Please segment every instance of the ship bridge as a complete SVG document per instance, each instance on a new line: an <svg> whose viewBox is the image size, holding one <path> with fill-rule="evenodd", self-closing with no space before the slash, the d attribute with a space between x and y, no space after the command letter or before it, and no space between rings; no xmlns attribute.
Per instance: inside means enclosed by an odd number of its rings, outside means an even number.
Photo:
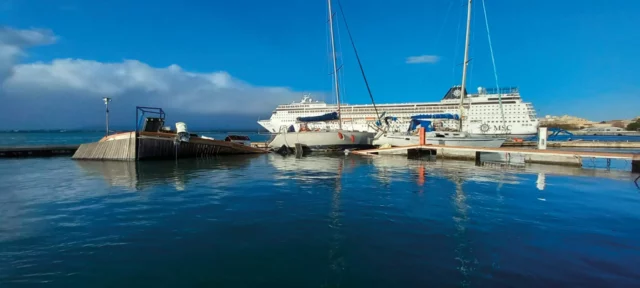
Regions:
<svg viewBox="0 0 640 288"><path fill-rule="evenodd" d="M519 90L518 87L512 87L490 88L478 87L478 94L468 94L467 90L465 89L464 93L461 93L461 86L454 86L449 89L443 98L443 100L460 99L461 94L464 94L465 98L482 96L487 95L494 95L498 94L503 95L510 95L519 94Z"/></svg>

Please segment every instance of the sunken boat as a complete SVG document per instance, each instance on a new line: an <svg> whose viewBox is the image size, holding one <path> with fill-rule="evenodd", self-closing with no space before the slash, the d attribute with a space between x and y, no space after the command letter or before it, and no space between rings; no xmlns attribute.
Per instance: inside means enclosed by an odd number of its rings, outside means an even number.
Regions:
<svg viewBox="0 0 640 288"><path fill-rule="evenodd" d="M177 159L211 157L222 155L267 153L266 150L245 145L229 140L218 140L188 132L186 123L182 122L175 123L175 129L165 125L165 113L161 108L147 107L136 107L136 131L118 133L105 136L97 142L82 144L71 158L77 160L110 160L131 161L157 159Z"/></svg>

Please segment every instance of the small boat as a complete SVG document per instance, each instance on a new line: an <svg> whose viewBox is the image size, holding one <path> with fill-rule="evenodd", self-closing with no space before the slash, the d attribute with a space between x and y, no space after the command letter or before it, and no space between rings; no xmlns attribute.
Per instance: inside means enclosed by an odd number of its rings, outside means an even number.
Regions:
<svg viewBox="0 0 640 288"><path fill-rule="evenodd" d="M420 142L419 128L425 128L425 144L435 145L452 146L479 147L492 148L500 148L507 138L501 138L489 136L472 135L465 132L433 131L433 126L431 121L414 117L423 117L426 115L417 115L412 118L408 131L404 132L389 132L385 130L381 130L374 138L372 144L376 146L401 146L418 145ZM427 116L437 118L457 117L457 115L445 114L436 114ZM385 121L388 125L388 120L393 117L385 117Z"/></svg>
<svg viewBox="0 0 640 288"><path fill-rule="evenodd" d="M297 119L300 122L304 122L299 125L299 129L297 132L292 124L289 129L278 134L270 141L268 145L270 149L277 150L284 146L290 149L295 148L296 144L300 144L304 153L317 152L338 152L348 149L352 150L373 148L372 141L374 137L373 133L369 132L326 129L309 129L305 122L325 121L331 121L331 117L335 117L335 119L340 119L335 111L332 115L324 115L313 117L301 117Z"/></svg>
<svg viewBox="0 0 640 288"><path fill-rule="evenodd" d="M499 148L507 140L504 138L495 138L480 136L472 136L463 132L425 132L425 144L434 145L453 146L472 147L495 148ZM419 145L419 135L404 135L397 133L392 134L383 134L373 140L373 146L380 146L387 145L394 146L400 146Z"/></svg>
<svg viewBox="0 0 640 288"><path fill-rule="evenodd" d="M420 135L417 135L418 127L425 128L425 144L452 146L480 147L493 148L501 147L506 140L506 137L497 137L482 135L471 135L463 130L464 99L467 97L465 88L467 75L470 34L471 8L471 0L468 0L468 9L467 24L462 77L461 86L452 91L454 95L460 96L459 115L449 114L429 114L412 116L408 131L404 133L400 132L386 132L391 126L388 121L391 117L384 117L386 128L382 127L374 139L373 144L379 146L387 145L398 146L416 145L420 143ZM451 119L458 120L458 132L440 131L433 131L433 126L430 119ZM377 121L378 126L382 126L381 121Z"/></svg>
<svg viewBox="0 0 640 288"><path fill-rule="evenodd" d="M269 148L276 150L284 146L288 148L295 148L296 144L300 144L304 153L317 152L337 152L347 150L353 150L373 148L372 142L374 134L369 132L338 130L326 130L322 131L318 131L286 132L277 134L269 144Z"/></svg>

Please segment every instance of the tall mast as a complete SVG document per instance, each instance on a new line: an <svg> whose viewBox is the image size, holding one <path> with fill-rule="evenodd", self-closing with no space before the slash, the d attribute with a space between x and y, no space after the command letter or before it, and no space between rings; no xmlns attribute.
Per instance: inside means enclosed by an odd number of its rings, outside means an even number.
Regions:
<svg viewBox="0 0 640 288"><path fill-rule="evenodd" d="M468 0L468 11L466 29L466 35L464 55L463 69L462 78L460 98L460 103L459 107L460 111L459 127L459 131L462 132L462 127L463 121L462 123L463 114L464 92L465 91L468 61L468 54L470 38L471 13L472 5L472 0Z"/></svg>
<svg viewBox="0 0 640 288"><path fill-rule="evenodd" d="M335 86L336 99L338 116L339 129L342 129L341 113L340 108L340 98L338 78L337 66L337 62L334 37L333 24L333 15L331 5L331 0L327 0L328 4L329 16L330 34L332 51L333 65L333 71Z"/></svg>

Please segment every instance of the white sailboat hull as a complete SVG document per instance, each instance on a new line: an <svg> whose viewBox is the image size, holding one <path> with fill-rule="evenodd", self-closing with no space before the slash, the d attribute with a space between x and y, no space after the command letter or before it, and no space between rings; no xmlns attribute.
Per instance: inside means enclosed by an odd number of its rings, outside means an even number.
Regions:
<svg viewBox="0 0 640 288"><path fill-rule="evenodd" d="M430 145L456 146L471 147L494 148L500 148L506 139L505 138L483 137L479 136L457 137L431 137L427 136L425 139L425 144ZM415 135L402 135L384 134L373 140L372 144L376 146L388 145L395 146L400 146L419 145L419 136Z"/></svg>
<svg viewBox="0 0 640 288"><path fill-rule="evenodd" d="M367 132L347 131L342 130L340 131L318 131L278 133L269 144L269 148L274 149L278 149L283 146L294 148L296 143L300 143L305 150L310 151L342 151L346 149L364 149L373 148L372 142L374 137L374 133Z"/></svg>

